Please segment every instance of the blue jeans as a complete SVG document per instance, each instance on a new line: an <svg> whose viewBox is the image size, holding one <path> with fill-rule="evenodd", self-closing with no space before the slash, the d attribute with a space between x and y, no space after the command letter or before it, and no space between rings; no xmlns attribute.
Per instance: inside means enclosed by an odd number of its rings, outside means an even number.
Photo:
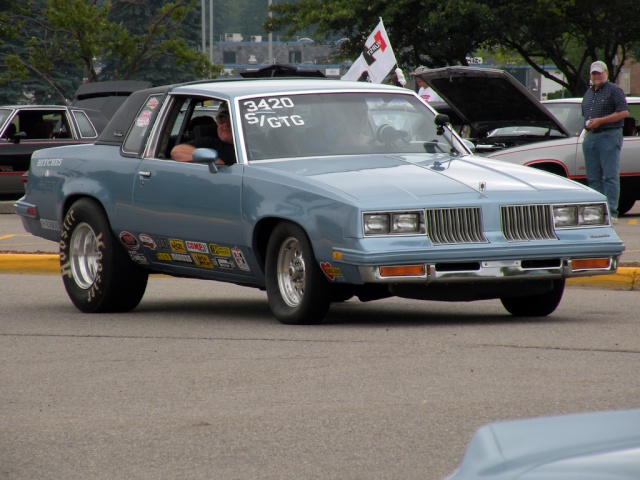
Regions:
<svg viewBox="0 0 640 480"><path fill-rule="evenodd" d="M594 133L587 133L582 145L585 163L588 185L595 190L606 196L610 214L614 218L618 216L617 208L619 199L620 187L619 171L620 167L620 153L623 141L622 129L612 129Z"/></svg>

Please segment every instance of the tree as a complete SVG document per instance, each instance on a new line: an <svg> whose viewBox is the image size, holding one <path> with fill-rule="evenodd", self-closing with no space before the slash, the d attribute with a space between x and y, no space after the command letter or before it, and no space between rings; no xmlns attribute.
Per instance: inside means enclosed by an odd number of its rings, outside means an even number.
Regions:
<svg viewBox="0 0 640 480"><path fill-rule="evenodd" d="M398 0L394 2L383 0L301 0L296 3L282 3L272 6L274 17L266 20L264 26L267 31L283 30L290 36L303 29L315 26L318 36L343 36L349 40L341 44L340 58L354 58L361 53L363 42L381 17L401 68L412 68L418 65L437 67L468 64L466 58L483 49L508 49L516 52L534 69L571 91L572 95L581 96L587 88L589 63L601 59L609 66L611 80L615 80L627 59L628 51L640 36L640 3L630 0L611 0L604 2L593 0L539 0L528 2L515 2L511 0ZM556 77L542 68L549 62L554 63L564 76Z"/></svg>
<svg viewBox="0 0 640 480"><path fill-rule="evenodd" d="M112 2L95 0L34 0L21 3L3 2L3 12L0 16L0 31L7 40L0 42L0 56L7 69L0 77L0 81L27 81L34 78L45 84L65 103L73 94L60 80L60 72L67 70L64 65L82 69L85 81L94 82L103 79L132 79L144 66L160 59L166 64L172 61L174 70L180 72L186 66L191 78L208 78L217 76L222 70L210 64L205 56L185 40L181 26L198 2L190 0L182 0L166 3L160 1L136 2L117 0ZM170 70L166 66L155 71L161 74ZM75 88L81 82L76 77ZM145 78L154 82L154 77Z"/></svg>
<svg viewBox="0 0 640 480"><path fill-rule="evenodd" d="M354 59L362 52L363 44L375 25L382 18L399 64L403 68L412 68L418 65L424 65L432 67L461 64L466 65L469 54L479 49L487 35L484 24L476 19L485 15L485 7L479 2L470 2L463 0L451 0L447 2L430 0L399 0L393 3L382 0L301 0L296 3L281 3L272 6L273 18L267 19L263 27L268 31L284 31L289 37L301 30L316 26L315 35L325 39L342 37L348 39L340 44L339 60Z"/></svg>
<svg viewBox="0 0 640 480"><path fill-rule="evenodd" d="M590 0L538 0L534 2L523 2L515 8L512 1L502 0L486 0L491 16L488 20L494 27L495 34L489 42L515 51L532 67L546 77L555 81L576 96L582 96L588 86L589 66L594 60L602 60L607 64L611 80L616 80L627 60L631 49L640 36L640 4L631 0L609 0L605 2ZM545 62L552 62L564 77L554 76L543 68Z"/></svg>

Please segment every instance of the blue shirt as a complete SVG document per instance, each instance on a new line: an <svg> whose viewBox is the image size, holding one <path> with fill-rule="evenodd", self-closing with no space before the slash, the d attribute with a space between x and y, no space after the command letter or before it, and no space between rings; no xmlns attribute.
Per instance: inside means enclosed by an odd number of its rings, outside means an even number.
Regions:
<svg viewBox="0 0 640 480"><path fill-rule="evenodd" d="M602 118L615 112L619 112L629 110L625 95L622 89L618 86L606 80L597 91L593 86L588 89L583 98L582 105L582 116L587 120L593 118ZM617 122L604 124L598 127L602 129L619 128L623 128L624 120Z"/></svg>

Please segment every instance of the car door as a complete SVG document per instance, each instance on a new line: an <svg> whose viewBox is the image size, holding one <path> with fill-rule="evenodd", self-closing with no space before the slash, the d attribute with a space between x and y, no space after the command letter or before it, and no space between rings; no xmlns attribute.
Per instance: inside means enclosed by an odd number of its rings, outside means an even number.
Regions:
<svg viewBox="0 0 640 480"><path fill-rule="evenodd" d="M252 267L247 256L247 246L243 244L242 211L241 201L243 165L220 166L215 173L205 164L186 162L178 162L168 158L161 158L157 156L142 159L135 181L133 193L133 209L135 232L125 232L124 235L131 234L130 241L145 254L145 259L159 270L170 272L188 272L194 275L210 278L228 278L252 276ZM188 115L174 116L179 122L189 122ZM174 125L168 125L164 130L169 133L174 130Z"/></svg>

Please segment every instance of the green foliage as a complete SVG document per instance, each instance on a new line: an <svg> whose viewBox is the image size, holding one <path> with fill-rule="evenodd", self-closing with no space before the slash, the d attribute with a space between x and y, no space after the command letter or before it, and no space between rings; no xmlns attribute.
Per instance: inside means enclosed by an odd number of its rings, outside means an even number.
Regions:
<svg viewBox="0 0 640 480"><path fill-rule="evenodd" d="M511 0L398 0L391 2L384 0L301 0L295 3L285 2L272 6L273 18L267 19L264 24L266 31L283 31L290 36L303 29L315 28L315 35L346 37L349 41L342 44L340 57L354 59L361 51L363 42L381 17L401 68L412 68L418 65L437 67L467 63L466 57L473 56L479 51L508 50L545 76L555 81L575 95L582 95L586 89L588 78L588 66L593 60L604 60L609 66L612 81L617 77L625 62L615 61L618 55L625 61L640 36L640 3L632 0L580 0L537 0L526 2L515 2ZM553 63L562 73L563 77L555 77L544 70L543 65Z"/></svg>
<svg viewBox="0 0 640 480"><path fill-rule="evenodd" d="M0 98L5 104L25 101L25 90L33 94L36 103L68 102L83 80L93 82L108 79L145 79L157 84L171 83L200 78L214 78L221 73L223 67L212 65L198 49L197 43L189 40L196 31L199 38L199 16L194 15L198 1L192 0L131 2L124 0L103 1L83 0L33 0L22 4L0 1ZM190 35L185 35L183 28L186 23ZM15 88L18 81L24 88Z"/></svg>

